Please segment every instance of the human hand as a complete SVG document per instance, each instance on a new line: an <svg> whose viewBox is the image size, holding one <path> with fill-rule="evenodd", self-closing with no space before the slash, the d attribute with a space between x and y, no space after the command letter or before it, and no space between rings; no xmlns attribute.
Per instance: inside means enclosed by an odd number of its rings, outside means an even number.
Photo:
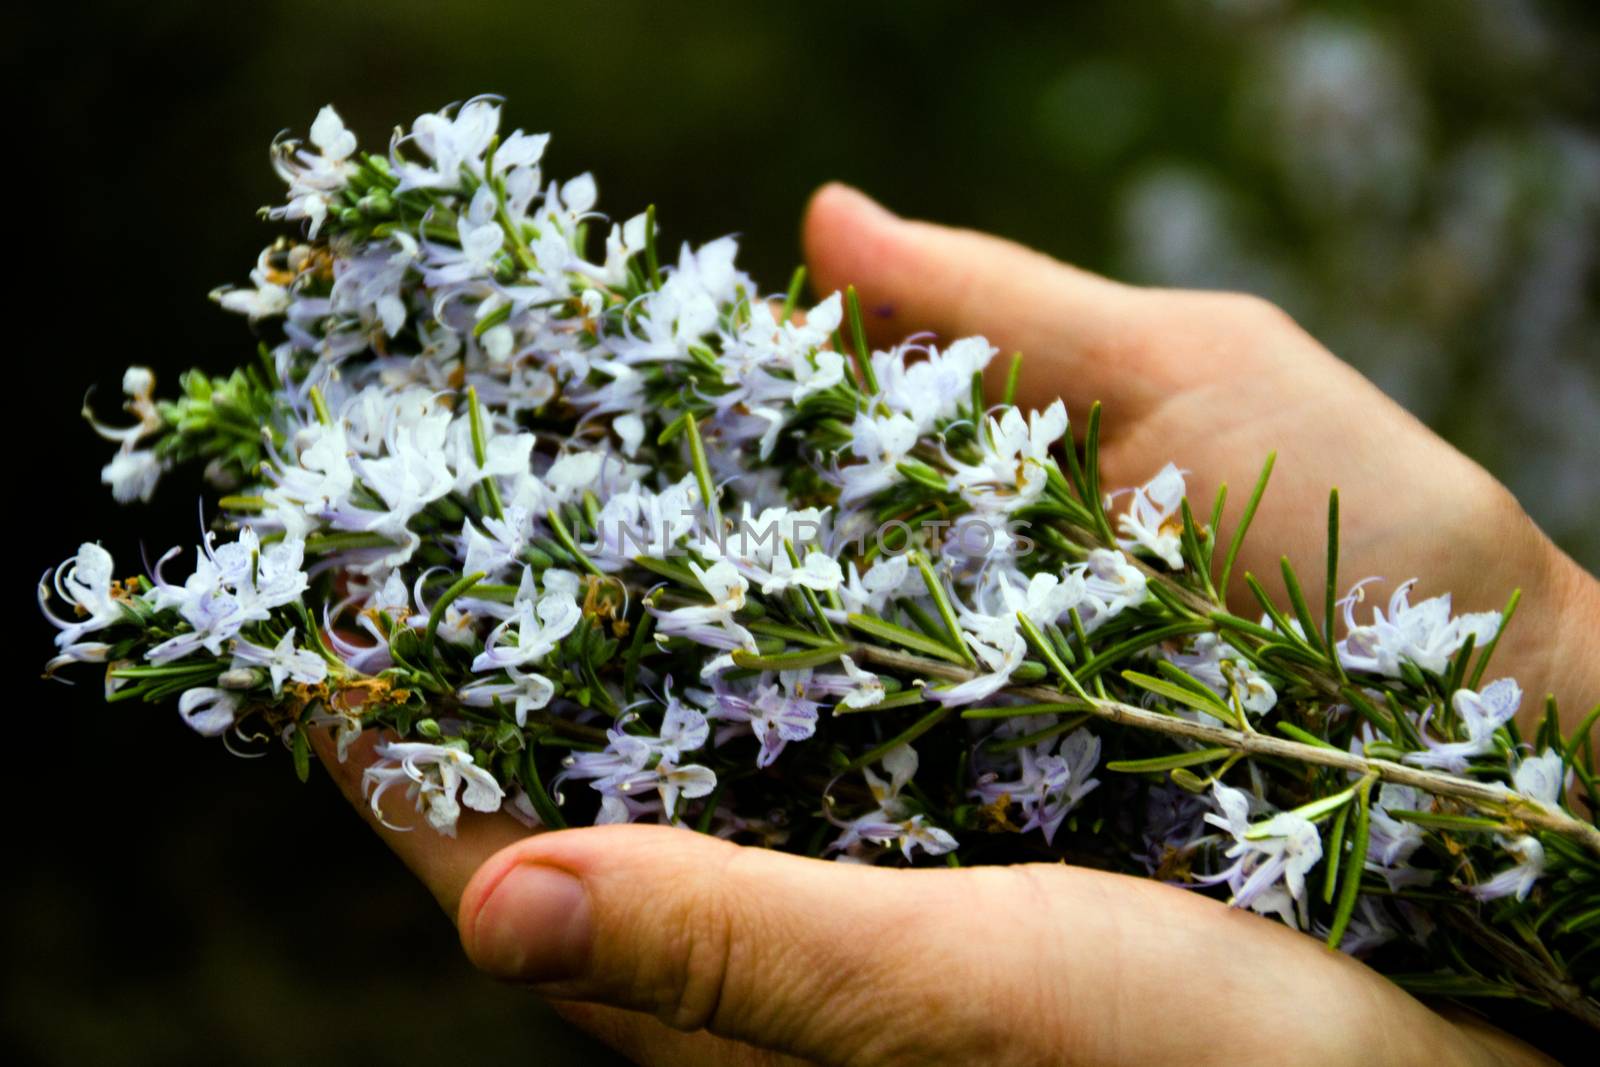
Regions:
<svg viewBox="0 0 1600 1067"><path fill-rule="evenodd" d="M774 1062L786 1054L833 1062L948 1061L1134 1063L1216 1055L1231 1062L1342 1061L1532 1062L1537 1056L1489 1028L1439 1017L1371 971L1296 933L1169 886L1058 865L957 871L894 871L830 864L731 846L702 836L658 827L598 828L530 836L508 817L464 817L458 840L378 829L458 920L467 952L486 971L532 984L577 1021L636 1058L653 1063ZM824 291L854 281L884 341L924 328L948 337L975 332L1028 355L1019 401L1040 407L1062 391L1077 416L1096 397L1108 407L1102 457L1110 484L1138 484L1171 458L1189 466L1195 498L1205 499L1223 479L1236 486L1230 522L1266 451L1279 450L1278 474L1257 521L1255 545L1290 554L1308 582L1319 582L1324 492L1339 484L1346 503L1345 579L1381 571L1423 577L1421 596L1451 589L1462 611L1497 607L1517 581L1528 590L1522 621L1508 633L1498 666L1530 684L1580 696L1591 686L1559 613L1600 619L1593 582L1541 536L1505 490L1269 307L1237 295L1137 290L1087 275L993 238L896 220L851 191L832 186L815 199L805 233L814 277ZM1239 568L1272 575L1276 560L1247 552ZM337 773L359 805L359 759Z"/></svg>
<svg viewBox="0 0 1600 1067"><path fill-rule="evenodd" d="M1539 1055L1488 1027L1436 1015L1370 969L1280 925L1169 885L1063 865L964 869L896 870L827 862L738 846L681 829L651 826L599 827L530 835L509 816L463 814L458 838L387 829L361 799L360 776L372 743L365 737L341 766L324 736L317 748L343 790L457 921L468 957L491 975L529 984L575 1022L642 1063L712 1065L792 1062L790 1056L822 1063L1159 1064L1178 1062L1279 1063L1540 1063ZM404 800L391 793L385 820L404 827L418 820Z"/></svg>
<svg viewBox="0 0 1600 1067"><path fill-rule="evenodd" d="M1203 516L1220 482L1231 486L1223 537L1236 522L1267 453L1277 451L1275 471L1227 593L1239 613L1259 614L1241 579L1248 570L1280 594L1278 556L1288 555L1308 590L1323 585L1326 499L1332 486L1342 493L1341 584L1379 575L1393 584L1418 576L1414 599L1450 591L1457 611L1499 610L1515 586L1525 591L1516 619L1497 649L1492 675L1513 674L1533 696L1554 691L1570 729L1600 695L1600 584L1544 537L1507 490L1263 300L1243 294L1138 288L1109 281L992 236L899 219L851 188L830 184L814 197L805 221L804 242L812 278L819 293L856 285L874 341L885 345L922 330L946 339L981 333L1005 353L1024 353L1018 405L1041 408L1061 396L1080 427L1093 400L1105 404L1100 457L1107 486L1140 485L1170 460L1187 470L1190 498ZM1010 360L1000 357L989 367L991 392L998 392ZM1523 704L1524 722L1543 714L1539 699Z"/></svg>

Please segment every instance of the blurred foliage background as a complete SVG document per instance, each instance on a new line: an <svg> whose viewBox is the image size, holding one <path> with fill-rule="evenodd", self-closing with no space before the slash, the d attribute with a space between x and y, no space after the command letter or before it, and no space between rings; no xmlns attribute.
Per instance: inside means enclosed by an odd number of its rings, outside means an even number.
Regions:
<svg viewBox="0 0 1600 1067"><path fill-rule="evenodd" d="M8 602L23 618L22 671L46 657L47 631L27 614L33 576L95 534L124 562L195 537L198 483L170 483L150 507L116 511L97 479L108 450L75 416L88 385L110 406L124 365L146 362L168 383L187 365L225 370L250 348L247 332L204 300L213 285L242 279L271 232L252 213L280 193L265 156L270 138L332 100L368 148L383 144L393 123L483 91L505 94L509 124L554 133L549 173L596 172L604 207L622 218L655 201L670 240L742 234L746 267L776 289L798 258L797 222L809 191L833 177L860 185L899 212L995 231L1093 269L1145 283L1249 289L1269 297L1511 487L1544 527L1592 571L1600 562L1600 9L1581 0L1418 0L1397 4L1276 0L1157 0L980 9L956 2L757 4L281 0L252 5L105 2L28 7L3 45L24 124L13 136L11 222L34 237L12 248L21 291L9 329L35 436L22 457L26 564ZM148 708L103 708L95 691L40 684L18 702L24 798L13 800L11 871L0 910L0 1021L8 1044L40 1063L415 1062L515 1056L531 1063L595 1062L598 1054L522 994L479 979L461 960L446 920L319 779L301 788L283 758L242 765Z"/></svg>

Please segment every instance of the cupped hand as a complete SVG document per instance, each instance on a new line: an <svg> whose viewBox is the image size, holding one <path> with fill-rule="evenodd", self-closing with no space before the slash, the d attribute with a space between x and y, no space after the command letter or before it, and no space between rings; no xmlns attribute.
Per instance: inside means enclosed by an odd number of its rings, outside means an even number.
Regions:
<svg viewBox="0 0 1600 1067"><path fill-rule="evenodd" d="M343 790L457 921L463 945L474 964L498 978L529 984L570 1019L641 1063L703 1065L815 1062L831 1064L1088 1064L1127 1067L1176 1063L1477 1064L1544 1062L1536 1054L1490 1028L1438 1016L1366 967L1288 928L1182 889L1062 864L970 869L895 870L816 860L734 845L692 831L656 826L595 827L530 835L510 817L463 814L457 839L433 834L395 790L378 821L361 798L360 776L371 746L359 743L341 765L326 737L314 743Z"/></svg>
<svg viewBox="0 0 1600 1067"><path fill-rule="evenodd" d="M804 241L812 281L820 293L855 284L875 343L890 344L921 330L945 340L981 333L1003 352L989 367L991 393L999 393L1013 351L1024 355L1017 403L1041 408L1061 396L1079 428L1092 401L1104 402L1101 458L1107 486L1137 486L1171 460L1187 471L1190 500L1203 520L1219 483L1231 488L1221 534L1229 538L1267 454L1278 453L1272 479L1230 584L1229 603L1252 617L1260 613L1241 581L1251 571L1273 592L1281 591L1279 556L1288 555L1308 591L1323 586L1327 495L1336 486L1342 495L1341 586L1375 575L1388 580L1369 591L1380 594L1409 577L1420 579L1412 599L1450 592L1457 611L1499 610L1515 587L1525 591L1518 615L1497 650L1493 674L1514 674L1531 694L1556 693L1569 723L1580 719L1600 693L1600 584L1545 538L1507 490L1265 301L1244 294L1143 288L1112 282L993 236L901 219L851 188L832 184L816 193L805 220ZM1530 721L1543 711L1532 698L1522 709Z"/></svg>
<svg viewBox="0 0 1600 1067"><path fill-rule="evenodd" d="M817 1061L829 1063L1542 1063L1537 1054L1479 1022L1438 1016L1366 967L1284 927L1172 886L1058 864L965 870L885 870L745 849L681 829L626 825L530 835L509 816L463 815L458 838L388 829L361 800L360 774L371 745L359 743L343 765L322 737L317 750L351 799L458 923L466 952L486 972L531 985L575 1021L642 1063L711 1064ZM1516 673L1529 689L1557 691L1572 716L1600 687L1593 633L1600 633L1600 588L1538 531L1505 489L1267 304L1244 295L1136 289L1088 274L993 237L898 219L856 192L831 185L813 199L804 230L811 275L821 292L855 283L879 343L925 330L947 339L975 333L1026 355L1018 401L1038 407L1061 395L1079 421L1092 400L1106 404L1102 456L1108 484L1139 484L1172 459L1188 470L1192 498L1206 501L1222 481L1233 487L1224 528L1235 522L1265 454L1277 450L1277 470L1239 567L1269 579L1286 553L1311 587L1320 585L1326 491L1338 485L1344 505L1343 579L1420 577L1419 595L1453 591L1459 611L1498 608L1514 585L1525 588L1524 609L1503 642L1496 672ZM419 822L394 793L385 820L403 826Z"/></svg>

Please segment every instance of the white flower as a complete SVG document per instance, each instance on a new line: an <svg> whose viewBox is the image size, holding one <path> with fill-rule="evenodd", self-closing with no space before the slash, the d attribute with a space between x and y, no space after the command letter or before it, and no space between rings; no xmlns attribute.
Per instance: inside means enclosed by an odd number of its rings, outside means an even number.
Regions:
<svg viewBox="0 0 1600 1067"><path fill-rule="evenodd" d="M485 650L473 660L472 671L481 672L538 664L574 629L582 618L582 609L575 599L576 579L570 573L548 570L544 574L545 591L535 599L532 569L525 567L511 616L495 628L485 640Z"/></svg>
<svg viewBox="0 0 1600 1067"><path fill-rule="evenodd" d="M686 244L682 247L676 268L670 268L660 289L646 293L636 302L639 314L635 333L612 339L611 347L624 362L683 361L692 358L688 350L717 329L721 315L719 308L732 302L741 287L747 292L755 291L748 277L733 266L738 244L726 236L693 250Z"/></svg>
<svg viewBox="0 0 1600 1067"><path fill-rule="evenodd" d="M1006 685L1011 675L1026 658L1028 647L1015 615L991 616L961 606L958 610L958 621L963 630L967 646L985 670L968 680L952 686L928 687L923 691L927 697L947 706L973 703L990 697Z"/></svg>
<svg viewBox="0 0 1600 1067"><path fill-rule="evenodd" d="M880 556L868 569L864 575L859 573L854 560L848 564L848 579L839 592L848 612L880 614L891 599L901 595L907 586L914 581L917 588L921 588L920 579L912 575L907 556L902 554L893 556Z"/></svg>
<svg viewBox="0 0 1600 1067"><path fill-rule="evenodd" d="M425 255L424 278L432 286L450 286L490 277L494 274L497 260L505 243L506 235L496 217L497 205L493 193L488 186L481 186L464 212L458 216L456 226L459 247L424 240Z"/></svg>
<svg viewBox="0 0 1600 1067"><path fill-rule="evenodd" d="M754 406L785 399L796 406L807 397L842 383L847 375L843 354L823 348L842 321L841 296L836 292L810 310L801 322L794 319L780 323L774 309L765 301L751 302L748 319L725 344L718 358L725 384L734 387L732 400ZM786 382L772 373L790 371L793 381Z"/></svg>
<svg viewBox="0 0 1600 1067"><path fill-rule="evenodd" d="M1564 775L1564 762L1562 753L1552 748L1547 748L1543 754L1526 758L1520 762L1513 774L1513 787L1517 793L1540 804L1552 807L1557 806L1571 776L1570 767Z"/></svg>
<svg viewBox="0 0 1600 1067"><path fill-rule="evenodd" d="M858 667L850 655L842 655L839 660L844 673L812 673L805 683L807 693L839 696L838 705L845 708L860 709L870 707L882 702L886 695L886 688L882 680L876 675Z"/></svg>
<svg viewBox="0 0 1600 1067"><path fill-rule="evenodd" d="M112 592L114 565L112 556L96 543L83 543L75 556L61 564L41 579L38 591L39 603L46 616L60 631L55 639L58 648L66 649L78 643L84 635L103 629L125 619L124 607ZM58 619L48 611L47 602L52 589L65 602L73 606L77 621Z"/></svg>
<svg viewBox="0 0 1600 1067"><path fill-rule="evenodd" d="M363 792L368 794L372 811L382 824L392 830L410 829L391 824L384 817L380 805L383 794L396 784L405 784L407 797L415 801L417 808L437 832L454 838L461 805L476 811L491 813L499 810L505 794L493 775L477 765L463 747L419 742L397 742L378 745L375 750L378 760L363 773Z"/></svg>
<svg viewBox="0 0 1600 1067"><path fill-rule="evenodd" d="M1496 839L1505 850L1520 861L1516 865L1499 872L1486 881L1470 888L1471 894L1480 900L1491 900L1514 895L1518 901L1525 900L1539 877L1543 875L1546 865L1545 851L1538 839L1530 835L1522 835L1512 838L1497 835Z"/></svg>
<svg viewBox="0 0 1600 1067"><path fill-rule="evenodd" d="M280 176L289 186L290 203L267 213L273 218L310 220L309 235L315 237L338 191L342 189L356 168L348 159L355 152L357 141L332 106L324 106L310 128L310 144L317 152L308 151L293 139L280 140L273 145L273 164Z"/></svg>
<svg viewBox="0 0 1600 1067"><path fill-rule="evenodd" d="M658 494L641 488L610 495L602 505L596 528L596 543L585 548L598 565L607 570L620 570L641 554L663 557L671 553L679 541L693 529L698 513L698 492L693 475L688 476Z"/></svg>
<svg viewBox="0 0 1600 1067"><path fill-rule="evenodd" d="M623 453L630 458L635 455L645 436L645 425L643 419L637 414L629 412L618 416L612 422L612 428L621 441Z"/></svg>
<svg viewBox="0 0 1600 1067"><path fill-rule="evenodd" d="M1344 601L1347 637L1336 646L1342 664L1349 670L1366 671L1399 678L1403 659L1428 672L1441 673L1448 667L1449 659L1471 635L1480 648L1495 636L1500 624L1500 613L1488 612L1451 617L1451 597L1448 593L1411 605L1408 595L1416 580L1412 579L1394 590L1385 613L1374 607L1370 625L1357 625L1353 608L1364 596L1360 583Z"/></svg>
<svg viewBox="0 0 1600 1067"><path fill-rule="evenodd" d="M100 422L86 404L82 413L96 434L107 440L118 443L124 452L132 451L139 440L161 429L166 424L153 397L155 378L150 368L135 365L127 368L124 374L122 385L126 400L123 407L139 419L134 425L120 428L110 427Z"/></svg>
<svg viewBox="0 0 1600 1067"><path fill-rule="evenodd" d="M657 618L657 634L662 637L683 636L698 644L723 649L744 648L753 652L757 648L753 635L735 619L736 613L744 608L748 582L729 561L720 561L707 568L702 568L698 563L690 562L688 566L713 602L706 605L691 605L664 611L651 608Z"/></svg>
<svg viewBox="0 0 1600 1067"><path fill-rule="evenodd" d="M641 213L630 218L620 225L614 223L606 240L606 258L603 265L582 264L579 269L597 281L613 288L619 288L626 284L628 277L628 265L632 258L644 250L647 243L647 214Z"/></svg>
<svg viewBox="0 0 1600 1067"><path fill-rule="evenodd" d="M1144 549L1159 558L1172 570L1181 570L1184 564L1181 552L1182 519L1181 506L1185 493L1184 476L1174 464L1168 463L1158 474L1143 486L1133 489L1128 510L1118 517L1119 543L1124 550Z"/></svg>
<svg viewBox="0 0 1600 1067"><path fill-rule="evenodd" d="M866 462L841 468L839 474L842 484L839 501L842 507L852 507L896 483L901 477L897 469L919 442L919 427L911 417L903 413L875 416L862 412L857 414L853 426L852 454Z"/></svg>
<svg viewBox="0 0 1600 1067"><path fill-rule="evenodd" d="M507 669L513 681L502 683L486 679L473 682L457 691L457 696L465 705L477 707L491 707L498 703L511 703L517 726L525 726L529 712L546 707L554 696L556 687L548 677L533 671L524 671L513 667Z"/></svg>
<svg viewBox="0 0 1600 1067"><path fill-rule="evenodd" d="M425 114L414 120L410 135L396 137L391 146L391 162L400 179L397 192L418 188L455 189L461 184L463 168L476 177L483 177L485 157L499 126L499 107L491 97L477 97L464 103L453 116L447 110ZM547 138L524 135L519 131L510 137L497 155L497 164L513 162L529 167L540 159ZM400 149L406 146L416 147L427 159L427 164L403 158Z"/></svg>
<svg viewBox="0 0 1600 1067"><path fill-rule="evenodd" d="M314 423L301 428L295 433L296 462L284 464L268 474L277 482L261 493L265 502L264 517L281 526L289 537L300 540L309 535L326 516L349 507L349 496L355 485L355 475L343 421L330 424Z"/></svg>
<svg viewBox="0 0 1600 1067"><path fill-rule="evenodd" d="M489 580L495 580L509 567L516 563L525 547L532 527L530 518L525 510L515 505L508 505L500 518L484 516L482 532L469 518L464 520L462 533L463 559L463 573L484 573Z"/></svg>
<svg viewBox="0 0 1600 1067"><path fill-rule="evenodd" d="M263 667L268 670L274 695L280 693L284 680L289 679L308 685L321 682L327 675L327 662L314 652L297 649L294 643L296 628L290 628L272 649L241 640L234 644L233 667Z"/></svg>
<svg viewBox="0 0 1600 1067"><path fill-rule="evenodd" d="M806 555L802 564L796 567L785 553L775 553L769 576L762 581L761 590L763 594L770 595L792 588L803 587L819 592L837 591L844 581L843 573L837 560L820 550L812 549Z"/></svg>
<svg viewBox="0 0 1600 1067"><path fill-rule="evenodd" d="M1121 552L1107 549L1096 549L1091 551L1085 563L1075 565L1072 569L1084 582L1091 611L1083 617L1085 627L1091 631L1128 608L1140 606L1149 596L1146 578L1140 570L1129 562Z"/></svg>
<svg viewBox="0 0 1600 1067"><path fill-rule="evenodd" d="M999 574L999 592L1006 611L1013 614L1023 614L1037 626L1041 627L1058 622L1067 615L1072 608L1079 607L1088 595L1087 586L1081 574L1070 571L1061 576L1042 571L1028 578L1026 588L1020 590L1012 586L1010 580L1002 570Z"/></svg>
<svg viewBox="0 0 1600 1067"><path fill-rule="evenodd" d="M293 276L292 271L287 274L273 264L274 249L268 248L260 253L256 266L250 273L252 288L220 287L210 292L210 298L226 310L245 315L252 322L285 314L293 304L293 295L288 285ZM291 267L296 266L299 261L291 259Z"/></svg>
<svg viewBox="0 0 1600 1067"><path fill-rule="evenodd" d="M381 499L384 508L375 511L346 505L330 518L336 528L376 532L394 541L396 548L368 566L387 570L408 563L421 538L410 528L410 522L428 506L451 492L457 479L448 464L445 443L451 417L447 409L397 418L385 434L386 454L371 459L359 458L354 464L361 481Z"/></svg>
<svg viewBox="0 0 1600 1067"><path fill-rule="evenodd" d="M892 410L910 415L917 420L919 432L932 429L940 419L954 418L971 397L973 376L984 369L998 350L981 337L969 337L954 342L942 351L926 344L906 344L889 351L873 353L871 359L880 387L880 399ZM922 357L907 363L908 354Z"/></svg>
<svg viewBox="0 0 1600 1067"><path fill-rule="evenodd" d="M923 814L913 814L900 793L916 772L919 762L915 750L909 745L899 745L881 759L882 768L891 776L887 782L867 767L862 771L878 807L846 823L840 823L843 833L829 846L829 850L845 853L840 859L853 858L862 843L884 846L898 845L903 856L909 861L915 848L920 848L928 855L938 855L954 850L959 844L950 833L929 823Z"/></svg>
<svg viewBox="0 0 1600 1067"><path fill-rule="evenodd" d="M1025 418L1019 409L1009 408L998 418L988 417L986 432L980 436L980 463L968 465L953 461L950 483L975 510L986 513L1008 513L1037 500L1043 493L1052 461L1048 450L1067 432L1068 418L1063 402L1057 399L1043 412L1033 412Z"/></svg>
<svg viewBox="0 0 1600 1067"><path fill-rule="evenodd" d="M1234 840L1224 855L1237 861L1222 872L1199 880L1207 885L1225 881L1233 893L1232 906L1249 907L1259 913L1276 912L1287 925L1303 927L1306 921L1305 878L1322 856L1321 836L1314 823L1292 812L1280 812L1263 823L1252 826L1249 820L1250 805L1248 794L1216 782L1212 795L1222 814L1206 814L1206 822L1224 829ZM1290 904L1298 904L1298 923Z"/></svg>

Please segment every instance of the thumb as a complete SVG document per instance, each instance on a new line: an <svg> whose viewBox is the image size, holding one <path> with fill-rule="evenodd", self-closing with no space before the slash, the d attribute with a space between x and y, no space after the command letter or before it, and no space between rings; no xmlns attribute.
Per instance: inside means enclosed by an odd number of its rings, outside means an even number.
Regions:
<svg viewBox="0 0 1600 1067"><path fill-rule="evenodd" d="M1370 1062L1374 1039L1383 1062L1418 1062L1461 1038L1448 1024L1368 968L1294 931L1170 885L1064 865L908 870L830 863L735 845L678 828L622 825L550 833L506 847L480 867L463 894L459 923L464 947L477 966L500 977L534 983L548 997L649 1013L681 1030L700 1030L772 1051L829 1063L923 1062L1167 1064L1193 1058L1195 1048L1229 1049L1233 1062L1282 1062L1284 1048L1319 1048L1321 1063ZM1185 1024L1173 1026L1173 996L1181 990Z"/></svg>
<svg viewBox="0 0 1600 1067"><path fill-rule="evenodd" d="M1037 988L1044 949L1034 927L1002 919L1030 906L1019 889L1027 880L1009 871L891 870L819 861L737 846L706 836L666 827L616 826L550 833L503 849L477 872L463 896L459 924L464 947L476 965L500 977L536 983L542 995L648 1012L682 1030L703 1029L759 1047L831 1063L925 1059L932 1049L952 1062L998 1062L996 1048L1016 1049L1020 1063L1041 1060L1027 1027L1018 1032L1014 1012L1058 1007L1074 983L1071 974L1052 975L1048 991Z"/></svg>
<svg viewBox="0 0 1600 1067"><path fill-rule="evenodd" d="M1114 355L1137 329L1147 292L1060 262L1018 244L978 232L901 219L853 188L834 182L815 192L806 213L802 237L810 274L819 293L855 285L861 295L864 320L876 343L894 343L913 333L930 330L946 341L969 335L984 335L1007 357L994 360L988 373L1003 380L1012 351L1026 354L1018 397L1034 407L1054 398L1062 381L1073 381L1075 397L1113 402L1128 377Z"/></svg>

